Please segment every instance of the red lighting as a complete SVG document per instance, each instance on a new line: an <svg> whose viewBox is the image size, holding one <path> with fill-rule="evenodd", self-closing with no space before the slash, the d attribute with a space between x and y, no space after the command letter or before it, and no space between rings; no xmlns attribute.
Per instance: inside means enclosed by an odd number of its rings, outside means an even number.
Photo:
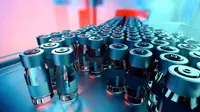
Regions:
<svg viewBox="0 0 200 112"><path fill-rule="evenodd" d="M132 105L127 102L125 100L124 102L127 106L131 106Z"/></svg>
<svg viewBox="0 0 200 112"><path fill-rule="evenodd" d="M47 106L47 105L51 104L52 100L51 98L51 100L43 104L40 104L36 105L37 110L40 110Z"/></svg>
<svg viewBox="0 0 200 112"><path fill-rule="evenodd" d="M117 10L115 15L118 16L124 16L129 17L130 16L134 17L138 17L138 18L143 20L148 18L149 12L144 10L132 9L120 9L118 10Z"/></svg>
<svg viewBox="0 0 200 112"><path fill-rule="evenodd" d="M78 92L79 94L83 93L84 90L83 87L82 88L79 84Z"/></svg>
<svg viewBox="0 0 200 112"><path fill-rule="evenodd" d="M106 90L109 96L112 96L113 94L107 90Z"/></svg>
<svg viewBox="0 0 200 112"><path fill-rule="evenodd" d="M54 93L57 93L57 90L53 90Z"/></svg>

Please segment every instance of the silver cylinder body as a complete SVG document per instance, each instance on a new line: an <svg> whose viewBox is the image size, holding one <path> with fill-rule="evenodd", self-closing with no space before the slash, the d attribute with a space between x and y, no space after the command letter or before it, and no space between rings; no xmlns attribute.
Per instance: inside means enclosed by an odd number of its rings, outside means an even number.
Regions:
<svg viewBox="0 0 200 112"><path fill-rule="evenodd" d="M200 97L200 93L198 92L200 88L200 71L194 68L188 66L180 65L173 65L168 68L168 72L165 79L165 86L166 86L163 92L164 95L157 110L160 111L168 112L171 111L176 111L176 109L178 109L182 112L198 111L198 105L199 107L198 101L198 97ZM174 83L176 83L176 86L174 86ZM187 88L187 89L185 88L186 86Z"/></svg>
<svg viewBox="0 0 200 112"><path fill-rule="evenodd" d="M144 102L148 97L148 92L147 88L148 86L148 82L150 78L149 74L148 73L148 69L150 66L152 56L152 52L148 50L139 48L134 48L136 49L131 49L129 52L129 61L128 59L129 64L128 71L125 77L125 100L130 104L140 104Z"/></svg>
<svg viewBox="0 0 200 112"><path fill-rule="evenodd" d="M56 87L59 97L60 100L65 101L73 101L77 99L78 97L78 84L76 76L77 73L74 68L73 64L74 60L73 53L73 48L69 47L60 47L62 48L57 48L55 49L51 52L53 56L54 64L56 65L55 69L56 79Z"/></svg>
<svg viewBox="0 0 200 112"><path fill-rule="evenodd" d="M189 55L190 50L191 51L196 51L200 50L200 47L196 46L197 45L185 44L178 44L177 46L180 50L180 55L185 56L187 59Z"/></svg>
<svg viewBox="0 0 200 112"><path fill-rule="evenodd" d="M47 69L50 76L51 83L54 89L56 84L55 78L55 74L54 69L55 64L53 62L51 51L54 49L59 47L59 44L57 43L46 43L44 44L43 44L39 47L42 48L44 50L44 54L45 64L47 65L46 68Z"/></svg>
<svg viewBox="0 0 200 112"><path fill-rule="evenodd" d="M128 46L124 44L118 43L113 44L109 45L109 55L110 59L109 64L109 68L108 68L106 76L107 76L107 91L112 94L119 94L123 92L124 90L124 79L125 81L124 77L126 73L126 58L128 50Z"/></svg>
<svg viewBox="0 0 200 112"><path fill-rule="evenodd" d="M50 102L53 96L53 92L50 81L50 77L47 73L44 64L44 50L37 48L33 49L31 49L21 53L19 56L23 66L25 69L25 78L26 82L33 104L37 105L42 104L46 104L44 103Z"/></svg>
<svg viewBox="0 0 200 112"><path fill-rule="evenodd" d="M102 75L103 69L104 58L103 55L103 38L99 37L90 37L89 39L89 43L88 48L89 48L88 52L89 60L89 71L90 77L94 78L95 77L100 77Z"/></svg>
<svg viewBox="0 0 200 112"><path fill-rule="evenodd" d="M43 43L48 43L50 38L52 37L49 35L40 35L36 37L38 45L45 44Z"/></svg>

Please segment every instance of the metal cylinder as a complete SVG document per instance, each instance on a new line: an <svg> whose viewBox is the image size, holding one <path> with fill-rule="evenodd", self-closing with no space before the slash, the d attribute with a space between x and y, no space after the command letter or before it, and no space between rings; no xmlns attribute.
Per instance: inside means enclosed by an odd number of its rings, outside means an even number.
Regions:
<svg viewBox="0 0 200 112"><path fill-rule="evenodd" d="M136 49L131 49L129 52L129 61L130 65L137 68L142 68L140 69L144 68L148 68L150 66L151 62L152 55L153 55L151 51L145 49L139 48L134 48Z"/></svg>
<svg viewBox="0 0 200 112"><path fill-rule="evenodd" d="M81 71L87 72L88 70L89 72L89 66L88 53L87 55L88 51L88 46L87 46L89 42L88 38L92 36L89 35L87 34L80 34L78 37L78 48L77 46L78 52L78 61Z"/></svg>
<svg viewBox="0 0 200 112"><path fill-rule="evenodd" d="M140 48L147 49L151 51L152 51L154 46L152 44L145 42L139 42L134 44L135 48Z"/></svg>
<svg viewBox="0 0 200 112"><path fill-rule="evenodd" d="M165 85L166 87L163 92L164 95L160 104L157 110L159 111L166 112L177 111L177 109L182 112L189 112L193 111L196 112L198 111L197 108L199 106L197 97L200 97L200 93L198 92L200 88L200 71L194 68L188 66L180 65L173 65L168 68L168 72L165 79ZM173 85L176 84L176 86ZM187 86L187 90L186 88Z"/></svg>
<svg viewBox="0 0 200 112"><path fill-rule="evenodd" d="M171 46L157 46L157 49L155 53L156 53L156 59L159 59L161 54L164 53L170 53L179 54L180 50L178 48Z"/></svg>
<svg viewBox="0 0 200 112"><path fill-rule="evenodd" d="M97 35L97 31L89 30L91 31L86 32L85 34L93 36L96 36Z"/></svg>
<svg viewBox="0 0 200 112"><path fill-rule="evenodd" d="M66 34L62 36L65 40L64 43L65 46L74 46L76 43L76 39L75 35L71 34Z"/></svg>
<svg viewBox="0 0 200 112"><path fill-rule="evenodd" d="M122 35L113 35L111 36L110 36L109 40L109 44L118 43L123 43L124 41L124 36Z"/></svg>
<svg viewBox="0 0 200 112"><path fill-rule="evenodd" d="M158 39L158 38L153 35L149 34L148 35L142 36L143 42L146 42L151 43L151 41Z"/></svg>
<svg viewBox="0 0 200 112"><path fill-rule="evenodd" d="M63 37L63 35L67 35L71 33L73 31L69 30L62 30L61 32Z"/></svg>
<svg viewBox="0 0 200 112"><path fill-rule="evenodd" d="M188 44L195 45L200 47L200 42L198 41L193 40L193 39L190 38L183 41L185 42L183 43Z"/></svg>
<svg viewBox="0 0 200 112"><path fill-rule="evenodd" d="M124 60L126 57L128 46L124 44L118 43L113 44L109 45L109 57L114 60Z"/></svg>
<svg viewBox="0 0 200 112"><path fill-rule="evenodd" d="M192 67L196 67L197 63L200 62L200 51L192 51L190 52L189 53L189 58L188 56L189 62L189 66Z"/></svg>
<svg viewBox="0 0 200 112"><path fill-rule="evenodd" d="M109 40L110 34L108 33L101 33L96 36L99 37L103 38L103 48L102 48L104 56L104 62L102 66L103 66L103 69L107 69L108 67L109 58L108 53Z"/></svg>
<svg viewBox="0 0 200 112"><path fill-rule="evenodd" d="M64 45L64 43L65 39L61 37L56 37L58 38L53 38L49 39L49 42L55 43L59 43L59 44L62 48Z"/></svg>
<svg viewBox="0 0 200 112"><path fill-rule="evenodd" d="M25 78L26 82L33 104L37 105L44 104L50 102L53 96L53 91L51 86L50 79L46 71L44 64L44 50L39 48L35 48L23 52L19 54L22 65L25 69Z"/></svg>
<svg viewBox="0 0 200 112"><path fill-rule="evenodd" d="M108 44L108 42L110 35L106 33L101 33L96 36L99 37L103 38L103 44Z"/></svg>
<svg viewBox="0 0 200 112"><path fill-rule="evenodd" d="M158 37L158 35L163 34L166 32L165 30L161 29L155 29L154 35ZM161 35L161 37L162 37L162 36Z"/></svg>
<svg viewBox="0 0 200 112"><path fill-rule="evenodd" d="M118 35L123 35L124 37L124 33L123 29L119 29L117 30L116 28L114 31L113 29L113 34Z"/></svg>
<svg viewBox="0 0 200 112"><path fill-rule="evenodd" d="M128 46L124 44L118 43L113 44L109 45L109 55L110 59L109 63L109 67L106 73L108 74L106 74L107 80L107 91L112 94L119 94L123 92L124 90L124 77L126 73L126 57L128 50Z"/></svg>
<svg viewBox="0 0 200 112"><path fill-rule="evenodd" d="M102 75L103 69L104 58L103 55L103 38L99 37L90 37L89 40L88 50L89 62L89 69L90 77L94 78L96 77L100 77Z"/></svg>
<svg viewBox="0 0 200 112"><path fill-rule="evenodd" d="M85 34L83 33L82 32L77 30L78 31L72 31L70 34L74 35L76 40L78 40L79 35Z"/></svg>
<svg viewBox="0 0 200 112"><path fill-rule="evenodd" d="M73 48L74 52L73 53L75 58L74 65L76 70L78 70L79 69L78 56L77 42L76 38L77 39L75 34L70 33L68 34L64 34L62 37L66 40L64 42L64 46L71 47Z"/></svg>
<svg viewBox="0 0 200 112"><path fill-rule="evenodd" d="M50 34L51 38L58 38L62 36L62 33L60 32L51 32Z"/></svg>
<svg viewBox="0 0 200 112"><path fill-rule="evenodd" d="M196 65L196 68L200 70L200 63L199 61Z"/></svg>
<svg viewBox="0 0 200 112"><path fill-rule="evenodd" d="M181 33L171 33L171 34L173 37L179 39L182 43L182 40L180 39L182 39L184 35Z"/></svg>
<svg viewBox="0 0 200 112"><path fill-rule="evenodd" d="M62 48L57 48L51 51L51 52L53 56L53 60L55 65L56 81L56 87L59 97L60 100L65 101L73 101L77 99L78 97L78 84L77 80L76 75L77 74L73 66L73 48L69 47L60 47Z"/></svg>
<svg viewBox="0 0 200 112"><path fill-rule="evenodd" d="M147 87L149 78L148 73L148 69L150 66L152 56L152 52L148 50L139 48L134 48L136 49L131 49L129 52L129 61L128 61L130 66L128 67L128 71L125 77L125 100L130 104L140 104L144 102L148 95L147 92Z"/></svg>
<svg viewBox="0 0 200 112"><path fill-rule="evenodd" d="M197 45L185 44L178 44L178 46L177 46L180 50L180 55L182 55L186 57L190 56L189 55L189 52L192 51L196 51L200 50L200 47L196 46Z"/></svg>
<svg viewBox="0 0 200 112"><path fill-rule="evenodd" d="M156 34L154 35L158 35L157 36L159 39L170 38L171 36L168 32L164 31L162 32L159 33L161 34Z"/></svg>
<svg viewBox="0 0 200 112"><path fill-rule="evenodd" d="M168 44L171 46L172 46L176 47L178 43L179 45L180 41L180 40L171 36L167 37L165 37L162 39L170 43Z"/></svg>
<svg viewBox="0 0 200 112"><path fill-rule="evenodd" d="M92 36L88 34L81 34L79 35L78 36L78 43L81 45L87 45L88 43L88 38Z"/></svg>
<svg viewBox="0 0 200 112"><path fill-rule="evenodd" d="M53 87L54 88L56 84L54 70L54 66L55 66L53 62L51 51L54 49L59 47L59 44L57 43L47 43L43 44L39 47L42 48L44 50L44 54L45 58L44 57L45 61L46 66L47 64L46 69L47 69L50 76L51 82L51 83Z"/></svg>
<svg viewBox="0 0 200 112"><path fill-rule="evenodd" d="M50 38L52 37L49 35L40 35L36 37L38 45L45 44L43 43L48 43Z"/></svg>
<svg viewBox="0 0 200 112"><path fill-rule="evenodd" d="M168 53L164 53L160 55L159 64L158 62L159 66L158 64L158 69L161 73L166 74L168 70L165 68L169 68L169 66L174 65L183 65L188 64L189 61L188 60L186 57L176 54Z"/></svg>
<svg viewBox="0 0 200 112"><path fill-rule="evenodd" d="M126 38L130 38L134 37L141 38L142 39L140 35L139 36L139 32L135 33L133 33L127 32L126 37Z"/></svg>
<svg viewBox="0 0 200 112"><path fill-rule="evenodd" d="M180 55L171 53L164 53L160 55L160 59L158 61L158 71L155 77L155 81L154 79L151 89L150 98L150 103L151 101L150 106L153 108L151 109L155 109L155 108L160 100L161 100L162 95L162 91L164 87L165 76L166 76L168 69L171 65L185 65L189 63L188 59Z"/></svg>
<svg viewBox="0 0 200 112"><path fill-rule="evenodd" d="M142 39L138 37L129 37L127 38L126 39L126 45L128 46L129 50L134 48L134 44L140 42L142 42Z"/></svg>
<svg viewBox="0 0 200 112"><path fill-rule="evenodd" d="M157 47L160 46L165 46L169 45L169 42L163 40L155 39L157 40L152 40L151 43L154 47L153 50L154 54L157 50Z"/></svg>

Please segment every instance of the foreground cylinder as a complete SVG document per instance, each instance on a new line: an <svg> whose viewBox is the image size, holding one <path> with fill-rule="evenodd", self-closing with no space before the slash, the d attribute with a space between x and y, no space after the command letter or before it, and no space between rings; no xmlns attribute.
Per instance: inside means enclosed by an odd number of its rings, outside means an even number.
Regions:
<svg viewBox="0 0 200 112"><path fill-rule="evenodd" d="M40 104L44 104L51 101L51 100L53 96L53 92L48 74L47 74L44 63L44 50L37 48L33 49L31 49L21 53L19 56L22 64L25 69L25 78L26 82L33 104L37 105Z"/></svg>
<svg viewBox="0 0 200 112"><path fill-rule="evenodd" d="M165 79L165 88L163 92L163 97L157 109L157 111L162 112L175 112L179 111L184 112L198 112L198 108L199 104L198 103L198 99L200 96L200 92L198 92L200 89L200 71L194 68L188 66L180 65L173 65L169 67L168 72Z"/></svg>
<svg viewBox="0 0 200 112"><path fill-rule="evenodd" d="M160 58L158 62L158 71L156 77L155 75L155 80L153 82L150 95L150 105L152 109L156 109L155 108L160 100L162 96L162 91L164 87L165 76L166 76L168 69L171 65L185 65L189 63L188 59L182 56L177 54L168 53L164 53L160 55Z"/></svg>
<svg viewBox="0 0 200 112"><path fill-rule="evenodd" d="M118 94L123 92L124 90L124 77L126 73L126 57L128 50L128 46L124 44L118 43L113 44L109 45L109 55L110 59L109 64L109 68L108 68L106 76L107 76L107 91L112 94Z"/></svg>
<svg viewBox="0 0 200 112"><path fill-rule="evenodd" d="M69 47L60 47L62 48L57 48L53 50L52 49L53 60L55 65L56 65L55 69L56 77L56 87L59 97L60 100L65 101L73 101L77 99L78 95L78 85L76 77L76 72L73 66L74 57L73 56L73 48Z"/></svg>
<svg viewBox="0 0 200 112"><path fill-rule="evenodd" d="M149 79L148 69L150 67L151 63L152 53L151 51L139 48L135 48L137 49L131 49L129 52L129 64L128 71L126 75L125 82L125 100L130 104L140 104L144 102L147 98L148 94L147 93L147 87Z"/></svg>
<svg viewBox="0 0 200 112"><path fill-rule="evenodd" d="M47 64L46 69L47 69L50 76L51 82L51 83L53 87L54 88L56 84L54 70L54 66L55 66L53 62L51 51L54 49L59 47L59 44L57 43L47 43L43 44L39 47L42 48L44 50L44 54L45 58L44 57L45 61L46 66Z"/></svg>

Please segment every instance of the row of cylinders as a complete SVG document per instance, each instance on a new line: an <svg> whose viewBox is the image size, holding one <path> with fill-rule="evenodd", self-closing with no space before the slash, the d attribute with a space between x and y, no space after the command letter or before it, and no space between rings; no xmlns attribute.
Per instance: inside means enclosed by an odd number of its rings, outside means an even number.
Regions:
<svg viewBox="0 0 200 112"><path fill-rule="evenodd" d="M61 39L59 38L53 38L49 39L50 43L45 42L38 48L26 51L20 55L22 64L25 68L25 76L31 97L34 104L39 104L44 103L51 99L53 95L52 88L55 85L61 100L68 101L75 100L78 96L78 92L77 94L78 86L76 76L76 70L89 71L91 77L100 77L105 69L107 69L109 73L107 80L107 91L112 94L122 94L125 90L125 100L131 104L141 104L145 99L149 99L149 106L156 111L164 111L159 109L163 106L160 99L163 98L163 94L166 92L174 95L175 93L182 101L185 98L198 98L200 95L195 91L198 91L200 84L199 82L195 82L195 78L199 79L199 71L191 67L197 67L200 55L198 46L195 47L186 43L178 45L169 46L169 43L176 42L171 40L167 41L150 37L146 36L149 32L144 29L145 37L142 38L135 35L135 31L126 35L126 44L121 43L124 41L119 41L121 36L120 37L112 35L109 39L105 38L107 35L107 31L108 23L100 27L99 35L94 32L98 28L91 27L93 31L89 30L89 33L81 34L77 35L77 38L72 38L74 32L65 35L65 43L70 43L70 44L56 43L54 42ZM133 24L142 27L140 22L136 23L127 22L127 24ZM189 106L189 109L193 109L197 107L197 103ZM184 86L191 88L189 92L183 89ZM173 84L178 81L183 85L175 85ZM47 66L46 68L44 65L44 61ZM132 25L126 29L132 28ZM151 39L150 43L146 42ZM44 72L48 69L48 73ZM106 41L104 40L113 40L111 41ZM194 73L197 75L193 77ZM190 66L184 66L182 65L189 65ZM105 33L101 32L105 30ZM60 44L62 47L59 48ZM118 21L114 23L119 23ZM73 42L70 41L74 39Z"/></svg>

